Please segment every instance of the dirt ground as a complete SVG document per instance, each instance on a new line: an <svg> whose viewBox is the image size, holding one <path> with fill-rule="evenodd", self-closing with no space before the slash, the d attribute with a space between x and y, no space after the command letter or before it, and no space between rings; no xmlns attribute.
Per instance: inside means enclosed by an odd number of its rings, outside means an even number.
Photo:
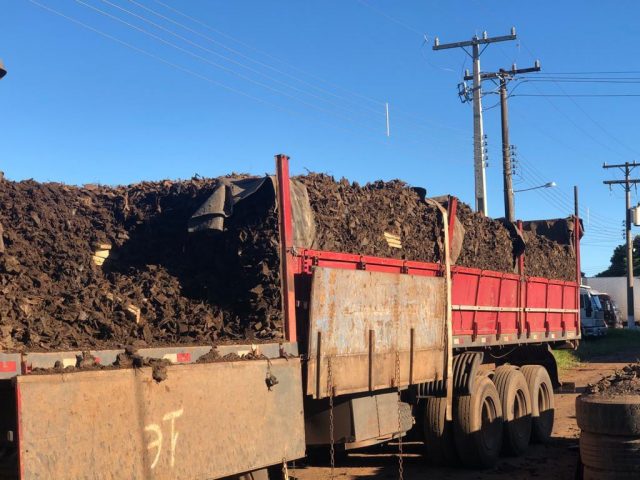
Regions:
<svg viewBox="0 0 640 480"><path fill-rule="evenodd" d="M486 470L472 470L461 468L436 468L423 464L420 443L404 443L403 448L404 479L497 480L543 479L548 480L570 480L574 478L578 451L579 429L576 424L574 403L577 395L581 393L589 383L593 383L632 362L637 360L638 353L636 351L597 358L588 363L582 363L561 373L562 389L555 394L555 422L551 442L547 445L531 445L524 456L516 458L503 457L494 468ZM335 479L387 479L398 478L398 445L387 445L370 449L365 452L350 454L347 459L341 459L336 462ZM330 479L330 468L326 465L298 465L292 475L302 480Z"/></svg>

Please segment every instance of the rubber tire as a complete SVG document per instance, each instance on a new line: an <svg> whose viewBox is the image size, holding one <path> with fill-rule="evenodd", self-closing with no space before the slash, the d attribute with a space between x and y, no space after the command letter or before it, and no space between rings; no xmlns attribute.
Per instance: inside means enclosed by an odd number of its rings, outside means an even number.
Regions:
<svg viewBox="0 0 640 480"><path fill-rule="evenodd" d="M583 431L580 438L580 454L584 465L592 468L615 471L628 472L635 472L638 478L640 478L640 437L612 436L596 434Z"/></svg>
<svg viewBox="0 0 640 480"><path fill-rule="evenodd" d="M427 397L423 402L421 414L422 418L422 427L424 438L424 446L425 460L430 464L439 466L454 465L458 459L456 453L453 432L453 422L446 421L446 411L447 401L446 397Z"/></svg>
<svg viewBox="0 0 640 480"><path fill-rule="evenodd" d="M638 480L638 472L621 472L609 470L597 469L584 465L583 469L582 478L584 480Z"/></svg>
<svg viewBox="0 0 640 480"><path fill-rule="evenodd" d="M470 395L454 397L454 439L457 453L461 461L465 466L477 468L488 468L494 465L498 458L502 447L502 410L500 398L493 382L487 376L477 376L473 384L473 388ZM485 415L485 405L493 418L493 423L488 424Z"/></svg>
<svg viewBox="0 0 640 480"><path fill-rule="evenodd" d="M525 452L530 442L532 428L531 413L531 400L526 379L520 370L512 366L505 365L497 368L493 379L500 397L503 414L503 452L509 455L518 456ZM521 410L517 417L516 406Z"/></svg>
<svg viewBox="0 0 640 480"><path fill-rule="evenodd" d="M578 425L583 431L605 435L624 436L640 436L640 395L628 396L604 397L596 395L582 395L576 398L576 417Z"/></svg>
<svg viewBox="0 0 640 480"><path fill-rule="evenodd" d="M554 395L553 386L549 375L546 369L540 365L527 365L520 368L528 385L531 401L532 420L531 431L531 440L538 443L546 443L550 440L553 428L554 420ZM545 397L543 401L547 404L547 410L540 412L540 394Z"/></svg>

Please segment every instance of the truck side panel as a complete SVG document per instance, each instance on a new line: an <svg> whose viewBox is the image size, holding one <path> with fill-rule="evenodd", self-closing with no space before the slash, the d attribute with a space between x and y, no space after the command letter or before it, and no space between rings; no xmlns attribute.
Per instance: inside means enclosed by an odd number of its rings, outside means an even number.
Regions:
<svg viewBox="0 0 640 480"><path fill-rule="evenodd" d="M304 456L305 450L301 370L298 358L168 366L166 379L160 382L153 381L151 368L91 371L63 374L31 375L15 378L19 409L19 446L22 479L72 478L105 479L211 479L261 468ZM278 383L269 387L265 379L272 374Z"/></svg>
<svg viewBox="0 0 640 480"><path fill-rule="evenodd" d="M446 360L445 293L444 278L332 268L315 267L313 276L310 300L307 393L317 398L327 397L330 380L335 395L370 391L430 381L443 378Z"/></svg>

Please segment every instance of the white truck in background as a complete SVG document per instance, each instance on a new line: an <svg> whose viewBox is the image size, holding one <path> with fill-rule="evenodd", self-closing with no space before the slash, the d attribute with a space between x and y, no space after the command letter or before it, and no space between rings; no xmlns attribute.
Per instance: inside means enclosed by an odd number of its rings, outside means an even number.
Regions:
<svg viewBox="0 0 640 480"><path fill-rule="evenodd" d="M598 337L606 335L608 327L604 318L604 310L597 295L592 291L591 287L583 285L580 288L580 306L581 328L581 333L584 338L591 337Z"/></svg>

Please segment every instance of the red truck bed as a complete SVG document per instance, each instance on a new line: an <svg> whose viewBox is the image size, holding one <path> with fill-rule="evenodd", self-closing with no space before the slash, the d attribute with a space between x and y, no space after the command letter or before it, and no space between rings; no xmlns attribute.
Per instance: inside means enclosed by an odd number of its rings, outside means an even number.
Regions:
<svg viewBox="0 0 640 480"><path fill-rule="evenodd" d="M456 266L451 266L451 317L454 348L564 341L577 339L580 335L579 284L580 272L579 231L574 236L576 282L526 276L524 252L518 257L517 266L518 273L507 273ZM280 211L280 222L286 334L289 341L296 341L298 329L306 339L307 321L296 322L296 315L306 317L305 302L309 302L311 281L314 267L321 267L437 277L445 275L444 258L442 263L429 263L296 248L293 244L292 209L289 188L288 158L281 156L278 162L278 199ZM448 204L449 238L452 237L458 200L451 196ZM575 225L581 225L576 217ZM522 223L518 225L522 233Z"/></svg>

